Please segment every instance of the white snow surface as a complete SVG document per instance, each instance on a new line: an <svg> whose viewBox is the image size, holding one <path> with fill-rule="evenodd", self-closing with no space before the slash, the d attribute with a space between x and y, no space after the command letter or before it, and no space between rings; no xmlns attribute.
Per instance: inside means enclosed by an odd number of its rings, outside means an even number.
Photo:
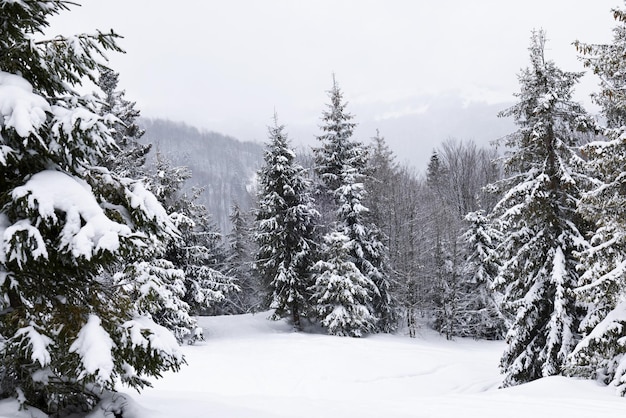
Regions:
<svg viewBox="0 0 626 418"><path fill-rule="evenodd" d="M132 399L121 400L126 406L124 418L193 418L208 417L231 418L303 418L322 417L359 418L458 417L494 418L585 417L622 418L626 409L626 399L617 396L614 390L596 382L562 377L550 377L512 388L498 389L501 378L498 369L498 362L505 343L461 339L450 341L423 327L414 340L402 335L376 335L360 339L294 332L285 321L268 321L271 311L254 315L199 317L199 323L204 329L206 341L181 348L188 363L179 373L167 373L150 388L138 393L129 389L119 388ZM0 417L28 418L33 411L17 411L15 400L0 401ZM102 408L90 414L87 418L111 418L108 399L103 402Z"/></svg>
<svg viewBox="0 0 626 418"><path fill-rule="evenodd" d="M272 322L267 319L271 312L253 315L214 317L199 317L199 323L204 329L206 341L182 348L188 363L179 373L169 373L140 394L128 392L134 400L133 418L198 417L260 418L279 417L384 417L388 418L401 417L560 417L623 417L626 410L626 399L617 396L613 390L596 382L560 377L551 377L513 388L497 389L502 379L497 367L505 343L460 339L450 342L424 327L416 339L400 335L376 335L360 339L294 332L285 321Z"/></svg>

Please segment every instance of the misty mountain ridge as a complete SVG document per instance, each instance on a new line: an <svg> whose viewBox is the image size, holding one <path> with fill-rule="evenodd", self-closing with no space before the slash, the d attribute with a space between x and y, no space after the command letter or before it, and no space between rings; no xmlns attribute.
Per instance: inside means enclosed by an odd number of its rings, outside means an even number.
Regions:
<svg viewBox="0 0 626 418"><path fill-rule="evenodd" d="M153 164L157 153L161 153L176 166L188 166L192 173L192 178L187 181L186 188L189 192L193 186L205 188L198 201L206 206L214 221L224 234L230 230L229 215L233 202L237 202L245 211L251 209L256 198L254 188L256 173L263 163L264 144L256 141L242 141L232 136L194 127L186 123L157 118L142 118L140 124L146 131L140 142L153 144L148 163ZM516 127L510 118L497 118L498 113L510 104L490 104L478 102L464 103L459 97L424 97L423 103L429 105L421 112L379 119L367 106L354 105L356 126L355 136L367 144L378 128L401 162L424 173L432 151L448 138L472 139L480 146L488 147L492 141L514 131ZM293 139L293 145L301 157L318 144L319 127L297 124L287 125L288 136Z"/></svg>
<svg viewBox="0 0 626 418"><path fill-rule="evenodd" d="M263 158L263 145L255 142L243 142L232 137L215 132L200 130L185 123L156 118L142 118L139 123L146 132L139 142L153 145L149 155L148 164L153 166L158 152L171 161L173 166L186 166L191 170L192 178L186 181L185 190L190 191L194 186L204 188L197 203L204 204L215 223L225 235L230 229L229 213L234 202L238 203L241 208L246 211L252 208L255 200L254 181L257 171L261 166Z"/></svg>

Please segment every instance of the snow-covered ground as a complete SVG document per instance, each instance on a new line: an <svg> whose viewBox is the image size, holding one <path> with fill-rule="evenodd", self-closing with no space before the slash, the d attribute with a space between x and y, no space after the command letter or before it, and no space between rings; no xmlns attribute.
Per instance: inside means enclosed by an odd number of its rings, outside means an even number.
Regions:
<svg viewBox="0 0 626 418"><path fill-rule="evenodd" d="M497 389L500 379L497 364L504 346L502 342L464 340L448 341L425 328L415 340L402 336L379 335L358 339L292 332L287 323L268 321L267 314L200 318L200 325L205 329L206 341L183 348L188 364L178 373L169 373L141 393L128 392L134 400L124 418L182 418L205 417L227 418L312 417L374 417L378 418L411 417L518 417L523 418L558 417L623 417L626 413L626 399L618 397L612 389L604 387L595 382L555 377L508 389ZM30 413L8 414L9 404L0 403L0 417L29 417Z"/></svg>
<svg viewBox="0 0 626 418"><path fill-rule="evenodd" d="M613 390L593 382L555 377L508 389L497 389L499 383L498 360L504 348L504 343L467 340L449 341L424 328L416 340L401 336L379 335L358 339L299 333L294 333L286 323L267 321L267 314L200 318L200 324L205 330L207 341L184 349L188 364L178 374L169 374L134 399L143 410L142 417L251 417L255 418L276 417L386 417L524 417L623 417L626 413L626 399L616 396Z"/></svg>

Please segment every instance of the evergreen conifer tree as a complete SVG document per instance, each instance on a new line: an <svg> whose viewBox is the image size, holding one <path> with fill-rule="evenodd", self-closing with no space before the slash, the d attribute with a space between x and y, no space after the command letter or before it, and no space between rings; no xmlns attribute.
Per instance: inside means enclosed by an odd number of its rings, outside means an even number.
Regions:
<svg viewBox="0 0 626 418"><path fill-rule="evenodd" d="M234 292L229 295L225 304L223 310L228 313L238 314L251 312L257 309L261 303L259 295L262 290L256 272L253 268L253 255L254 251L250 228L246 213L242 211L239 205L235 202L232 206L230 216L231 226L231 230L227 236L227 245L225 262L227 275L234 278L240 290L239 292Z"/></svg>
<svg viewBox="0 0 626 418"><path fill-rule="evenodd" d="M495 184L504 194L491 213L504 236L496 251L503 264L495 283L504 293L504 301L508 309L515 317L506 338L507 348L501 360L501 368L505 375L503 386L510 386L562 373L565 360L575 345L579 314L573 291L578 281L575 252L583 250L586 245L575 210L580 194L580 177L572 166L575 159L576 132L588 129L593 122L580 105L572 101L572 91L582 74L562 71L551 61L544 59L545 34L541 32L533 32L530 49L531 66L520 73L521 92L517 94L519 102L500 116L513 116L519 127L517 132L507 137L507 145L513 148L505 163L509 177Z"/></svg>
<svg viewBox="0 0 626 418"><path fill-rule="evenodd" d="M605 140L588 143L582 150L588 159L586 166L595 187L583 194L579 207L579 213L594 226L594 232L590 240L591 247L581 253L579 294L588 307L588 312L581 324L583 337L570 358L570 372L575 375L599 379L618 388L621 395L626 395L626 302L626 207L626 143L623 136L626 131L626 95L624 89L626 82L623 75L626 70L626 9L614 9L613 14L617 22L612 43L599 45L576 43L577 48L583 55L583 63L601 77L600 92L593 95L594 101L601 106L602 114L606 119Z"/></svg>
<svg viewBox="0 0 626 418"><path fill-rule="evenodd" d="M321 179L326 193L332 196L342 184L341 174L344 166L348 160L354 160L360 144L352 139L353 132L356 125L352 120L354 116L346 112L347 103L343 99L343 94L333 74L333 85L329 93L330 102L327 109L322 114L322 124L321 128L324 133L316 138L321 142L321 146L314 149L316 171ZM361 152L358 168L362 169L365 163L364 156Z"/></svg>
<svg viewBox="0 0 626 418"><path fill-rule="evenodd" d="M124 177L144 180L146 176L145 164L147 155L151 149L151 144L144 145L137 142L146 132L138 126L137 121L141 112L135 108L136 103L125 99L125 91L118 91L119 74L104 66L98 66L99 72L98 84L103 94L100 115L114 115L116 119L110 120L112 136L118 149L114 152L106 154L103 164L110 170Z"/></svg>
<svg viewBox="0 0 626 418"><path fill-rule="evenodd" d="M396 327L397 317L391 297L388 277L387 248L382 241L382 235L376 225L369 221L369 210L362 203L366 195L363 183L358 180L364 177L347 162L341 175L343 185L336 190L335 197L339 204L337 212L337 220L336 231L348 238L346 245L349 257L359 270L374 286L370 288L370 294L371 302L368 306L377 320L377 329L386 332L390 332Z"/></svg>
<svg viewBox="0 0 626 418"><path fill-rule="evenodd" d="M378 322L379 329L388 332L394 329L397 324L397 312L391 297L388 268L388 249L384 243L384 235L372 220L369 209L365 205L367 193L364 186L368 155L366 147L351 137L355 124L351 121L353 116L346 112L346 104L343 100L343 95L333 75L333 87L329 92L330 102L327 110L323 112L322 135L317 138L322 143L320 147L314 149L316 172L321 179L321 211L325 213L327 235L337 232L348 238L348 256L361 273L375 284L369 296L370 302L368 307Z"/></svg>
<svg viewBox="0 0 626 418"><path fill-rule="evenodd" d="M138 388L149 385L148 377L159 377L164 370L177 370L183 361L175 339L170 333L136 310L129 294L99 274L123 257L129 261L142 259L152 244L169 238L177 233L162 206L141 184L118 176L97 164L115 145L107 124L113 116L98 116L98 105L91 96L79 96L76 88L86 76L95 82L97 67L105 50L119 51L113 33L39 39L48 25L49 18L67 9L67 3L40 1L18 2L1 0L0 5L0 183L0 397L16 396L22 403L33 405L49 413L66 415L77 408L89 409L96 403L104 390L113 390L119 382Z"/></svg>
<svg viewBox="0 0 626 418"><path fill-rule="evenodd" d="M507 331L507 318L501 308L502 295L493 289L494 281L498 274L499 266L495 249L497 242L498 232L490 226L488 218L484 215L484 211L480 210L468 214L465 219L470 224L462 237L468 248L468 254L463 269L463 277L459 288L458 331L459 336L483 339L503 339Z"/></svg>
<svg viewBox="0 0 626 418"><path fill-rule="evenodd" d="M105 155L102 164L118 176L141 180L149 184L168 211L179 232L176 237L154 247L145 259L129 264L123 259L113 272L103 271L103 278L111 276L116 284L123 287L132 297L139 312L150 317L157 323L171 330L180 342L186 339L190 342L202 335L191 312L197 312L223 297L221 292L211 283L224 281L220 275L207 266L207 254L212 251L197 243L199 234L194 234L191 230L201 230L196 224L202 223L206 216L202 206L197 205L185 195L179 202L175 197L186 180L191 177L189 170L183 167L172 168L167 160L157 155L157 173L149 173L145 162L152 145L142 145L137 141L145 133L136 123L140 113L135 107L135 103L124 99L125 92L117 90L119 75L110 69L99 65L98 85L104 94L99 114L115 116L108 119L116 148ZM219 241L219 233L216 238L212 237L212 242ZM212 236L211 232L202 236ZM190 212L186 216L181 212ZM204 277L204 281L197 278Z"/></svg>
<svg viewBox="0 0 626 418"><path fill-rule="evenodd" d="M275 116L274 125L269 128L269 140L264 158L265 163L259 173L259 199L257 215L257 227L255 239L259 247L256 259L256 265L268 295L267 303L275 310L274 318L290 317L297 330L301 327L301 317L309 315L310 305L310 295L308 289L311 285L311 269L315 260L316 246L314 239L317 212L313 207L308 190L309 185L303 168L296 164L294 152L289 148L289 141L283 125L279 125Z"/></svg>
<svg viewBox="0 0 626 418"><path fill-rule="evenodd" d="M179 231L179 236L168 242L162 257L184 272L184 301L189 307L189 313L219 313L214 311L225 298L226 293L238 290L231 277L225 275L220 268L223 263L222 237L212 222L205 206L197 203L201 190L194 189L191 196L182 191L184 184L192 175L188 167L173 167L170 161L159 154L157 158L156 174L151 181L150 185L155 194L163 204ZM188 327L191 333L195 327Z"/></svg>
<svg viewBox="0 0 626 418"><path fill-rule="evenodd" d="M313 147L315 167L315 173L318 179L315 190L317 207L320 209L322 226L326 232L331 231L333 224L336 220L335 215L338 203L334 192L341 186L341 174L344 166L349 159L358 164L359 173L364 172L366 154L362 153L361 144L355 141L352 137L356 123L352 122L354 116L346 111L347 104L343 99L343 94L333 74L333 86L329 93L330 103L326 104L328 108L322 113L322 134L316 138L320 143L319 147ZM361 161L356 161L356 151Z"/></svg>
<svg viewBox="0 0 626 418"><path fill-rule="evenodd" d="M311 288L317 316L330 335L360 337L375 330L376 320L369 307L376 285L362 273L352 260L350 256L350 239L345 235L339 232L331 232L324 237L324 259L317 262L314 267L317 273L315 285Z"/></svg>

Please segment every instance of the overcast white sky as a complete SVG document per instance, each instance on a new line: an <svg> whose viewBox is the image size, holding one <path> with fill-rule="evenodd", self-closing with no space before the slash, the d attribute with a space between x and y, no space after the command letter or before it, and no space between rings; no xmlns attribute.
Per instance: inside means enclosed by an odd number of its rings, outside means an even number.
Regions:
<svg viewBox="0 0 626 418"><path fill-rule="evenodd" d="M512 94L518 90L517 73L528 64L529 35L533 28L545 28L549 40L547 55L565 70L583 70L571 42L577 39L587 42L610 42L614 23L610 9L624 5L618 0L280 0L165 1L159 0L78 0L83 5L52 19L51 35L113 29L125 37L120 42L127 54L110 54L111 67L120 73L120 85L145 116L183 121L200 128L225 133L243 140L264 140L275 108L295 143L313 144L334 72L359 126L356 135L366 142L378 127L400 157L420 167L436 144L449 136L487 141L507 132L511 126L495 117L495 113L514 100ZM578 99L588 104L587 95L598 83L590 76L579 89Z"/></svg>

